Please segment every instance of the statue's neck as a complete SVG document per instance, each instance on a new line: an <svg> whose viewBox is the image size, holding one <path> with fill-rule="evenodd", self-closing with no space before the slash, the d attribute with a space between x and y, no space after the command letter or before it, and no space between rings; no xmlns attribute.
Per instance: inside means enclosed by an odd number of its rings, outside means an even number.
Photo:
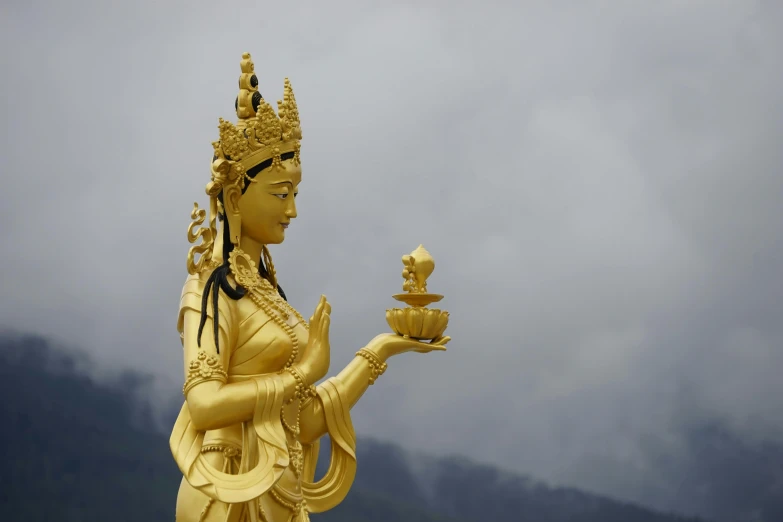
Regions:
<svg viewBox="0 0 783 522"><path fill-rule="evenodd" d="M239 248L252 259L258 268L260 262L262 254L263 244L249 238L241 237Z"/></svg>

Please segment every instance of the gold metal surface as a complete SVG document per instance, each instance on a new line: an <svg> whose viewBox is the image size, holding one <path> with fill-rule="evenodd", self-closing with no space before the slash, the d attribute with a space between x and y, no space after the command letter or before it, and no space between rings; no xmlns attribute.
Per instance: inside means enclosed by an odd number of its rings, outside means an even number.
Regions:
<svg viewBox="0 0 783 522"><path fill-rule="evenodd" d="M295 199L302 178L301 123L291 83L285 79L283 99L277 102L277 112L260 96L253 60L247 52L241 58L236 124L219 119L219 140L213 143L211 178L205 187L209 200L209 211L194 204L187 236L191 243L177 324L183 347L185 401L170 436L170 448L183 477L177 499L176 518L177 522L302 522L341 503L351 488L356 470L356 439L349 411L386 370L391 357L411 351L422 353L445 350L448 312L424 308L443 296L427 293L426 283L434 268L434 260L422 246L404 258L404 293L394 296L409 307L387 311L387 320L395 333L377 335L336 375L323 381L330 369L330 305L323 295L308 322L287 302L282 293L268 246L283 243L287 229L297 216ZM330 434L332 460L323 478L314 477L322 435Z"/></svg>
<svg viewBox="0 0 783 522"><path fill-rule="evenodd" d="M433 273L435 266L434 260L430 253L420 244L419 247L408 255L402 257L404 268L402 275L404 280L403 287L406 293L393 295L394 299L405 303L409 306L403 309L395 308L387 310L386 315L387 322L394 332L404 337L419 340L430 340L433 344L444 345L451 339L443 336L448 324L449 315L447 311L424 308L430 304L440 301L444 296L437 294L431 294L427 292L427 280Z"/></svg>

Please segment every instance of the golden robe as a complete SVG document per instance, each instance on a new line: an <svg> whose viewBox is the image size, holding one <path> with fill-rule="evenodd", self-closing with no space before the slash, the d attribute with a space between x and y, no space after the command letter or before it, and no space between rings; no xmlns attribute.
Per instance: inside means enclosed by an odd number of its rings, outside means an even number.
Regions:
<svg viewBox="0 0 783 522"><path fill-rule="evenodd" d="M183 405L170 437L172 454L183 476L177 500L176 522L301 522L309 520L308 512L321 512L330 509L341 502L350 488L355 474L355 436L341 383L335 376L318 386L316 400L321 402L325 423L332 442L332 457L329 470L319 483L313 483L318 452L318 442L299 445L293 434L283 429L281 411L289 424L294 424L299 406L298 400L284 406L282 380L277 372L283 369L293 350L292 340L277 323L248 298L235 301L220 292L218 299L220 353L210 353L218 358L229 383L252 379L257 385L256 406L253 418L237 424L208 431L199 431L193 425L186 401ZM203 292L209 271L188 277L182 292L177 329L184 341L184 315L189 309L201 314ZM287 322L293 329L302 348L307 345L308 331L294 313ZM294 459L303 458L303 473L297 477ZM185 353L186 376L189 362L196 358L196 353ZM302 456L288 454L290 447L302 447ZM207 308L207 316L213 318L213 303L210 295ZM206 327L201 338L213 335L212 328Z"/></svg>

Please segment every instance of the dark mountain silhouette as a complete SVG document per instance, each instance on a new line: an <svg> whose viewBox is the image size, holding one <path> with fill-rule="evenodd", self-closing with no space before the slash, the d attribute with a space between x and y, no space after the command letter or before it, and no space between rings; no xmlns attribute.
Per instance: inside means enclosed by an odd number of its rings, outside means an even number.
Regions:
<svg viewBox="0 0 783 522"><path fill-rule="evenodd" d="M716 520L746 522L783 522L783 446L770 442L756 442L744 440L720 423L714 422L697 422L685 429L686 457L675 463L669 462L673 467L670 476L677 476L680 484L679 501L672 503L677 507L701 514Z"/></svg>
<svg viewBox="0 0 783 522"><path fill-rule="evenodd" d="M152 428L156 425L148 407L138 402L136 390L145 384L145 378L128 372L114 385L100 385L79 369L77 360L36 337L0 339L0 417L3 423L0 457L3 461L0 507L4 519L20 522L56 519L62 522L99 520L156 522L172 520L180 475L168 451L168 436ZM427 458L412 470L410 455L397 446L360 438L358 456L360 464L356 484L346 501L331 512L313 516L313 521L328 522L475 522L487 520L513 520L539 522L680 522L692 519L661 513L568 488L552 488L534 480L510 474L458 458ZM769 483L771 475L751 473L758 467L760 454L753 454L744 474L740 473L742 461L749 456L743 453L733 465L740 483L730 478L712 481L725 489L743 487L759 490L757 497L750 496L760 521L777 522L783 518L769 518L780 512L780 505L764 496L776 491ZM716 446L714 460L718 463L726 451ZM733 505L716 505L718 509L734 509Z"/></svg>

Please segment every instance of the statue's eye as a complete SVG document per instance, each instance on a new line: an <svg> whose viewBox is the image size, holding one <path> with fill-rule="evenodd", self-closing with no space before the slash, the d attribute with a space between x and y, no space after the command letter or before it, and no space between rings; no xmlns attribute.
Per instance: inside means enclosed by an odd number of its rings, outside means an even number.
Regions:
<svg viewBox="0 0 783 522"><path fill-rule="evenodd" d="M287 198L288 194L287 193L285 194L275 194L278 198L283 199L283 200Z"/></svg>

